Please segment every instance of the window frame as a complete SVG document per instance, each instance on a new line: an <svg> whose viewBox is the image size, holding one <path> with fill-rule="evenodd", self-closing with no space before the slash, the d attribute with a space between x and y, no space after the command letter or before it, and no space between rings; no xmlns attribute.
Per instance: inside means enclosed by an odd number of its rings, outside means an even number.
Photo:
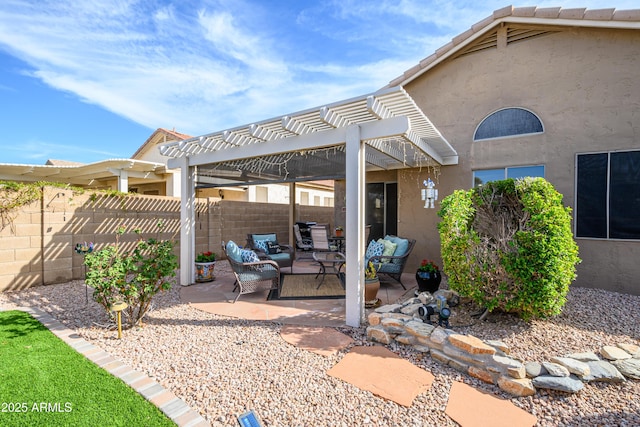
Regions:
<svg viewBox="0 0 640 427"><path fill-rule="evenodd" d="M472 179L471 188L476 188L475 181L475 176L476 172L481 171L498 170L502 169L504 172L502 179L508 179L508 170L511 169L522 168L541 167L543 173L541 176L539 175L535 176L538 177L546 178L546 168L545 164L532 164L530 165L524 165L510 166L494 168L478 169L472 170Z"/></svg>
<svg viewBox="0 0 640 427"><path fill-rule="evenodd" d="M545 127L543 122L537 114L531 110L523 107L505 107L494 111L485 116L478 124L475 129L473 133L473 142L487 141L504 139L509 138L514 138L530 136L535 135L540 135L545 133ZM479 129L482 125L488 119L492 116L506 110L522 110L527 112L534 116L539 122L542 129L540 132L533 132L513 134L509 135L499 136L484 138L477 139L476 136Z"/></svg>

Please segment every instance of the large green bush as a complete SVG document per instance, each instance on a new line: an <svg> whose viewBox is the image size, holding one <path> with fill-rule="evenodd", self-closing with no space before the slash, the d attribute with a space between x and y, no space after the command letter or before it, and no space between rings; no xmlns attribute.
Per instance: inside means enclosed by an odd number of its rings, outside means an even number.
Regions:
<svg viewBox="0 0 640 427"><path fill-rule="evenodd" d="M551 184L542 178L526 178L519 180L494 181L468 191L459 190L444 199L438 214L442 219L438 226L440 235L444 271L447 275L450 288L471 299L491 311L496 309L517 314L525 320L538 317L543 318L559 314L566 301L569 286L576 276L576 264L580 262L577 245L572 237L570 208L562 205L562 195L555 190Z"/></svg>

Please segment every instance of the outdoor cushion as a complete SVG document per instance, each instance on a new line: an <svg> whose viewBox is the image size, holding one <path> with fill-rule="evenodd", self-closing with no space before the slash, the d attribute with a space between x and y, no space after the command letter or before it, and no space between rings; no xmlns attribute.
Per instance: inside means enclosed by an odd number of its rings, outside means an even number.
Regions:
<svg viewBox="0 0 640 427"><path fill-rule="evenodd" d="M368 259L375 256L380 256L383 254L384 248L384 244L378 242L374 240L372 240L369 244L366 251L365 255L365 259L369 260Z"/></svg>
<svg viewBox="0 0 640 427"><path fill-rule="evenodd" d="M246 249L242 249L241 252L241 256L243 264L244 263L259 262L260 260L256 253L254 251Z"/></svg>
<svg viewBox="0 0 640 427"><path fill-rule="evenodd" d="M409 245L409 241L406 239L401 238L396 236L390 236L388 235L384 237L385 240L389 240L392 242L397 244L397 247L394 253L394 256L402 256L407 252Z"/></svg>
<svg viewBox="0 0 640 427"><path fill-rule="evenodd" d="M383 244L384 245L384 249L382 255L383 256L393 256L396 250L397 246L397 244L390 241L391 240L387 240L380 238L382 239L378 239L378 242Z"/></svg>
<svg viewBox="0 0 640 427"><path fill-rule="evenodd" d="M268 255L269 259L270 259L277 262L280 261L286 261L290 260L291 256L289 253L282 252L280 253L274 254L270 254Z"/></svg>
<svg viewBox="0 0 640 427"><path fill-rule="evenodd" d="M277 240L276 234L271 233L269 234L252 234L253 241L257 244L258 241L269 241L276 242Z"/></svg>
<svg viewBox="0 0 640 427"><path fill-rule="evenodd" d="M234 242L230 240L230 241L227 242L226 249L227 256L228 256L236 262L241 263L243 262L242 257L241 250L238 245Z"/></svg>

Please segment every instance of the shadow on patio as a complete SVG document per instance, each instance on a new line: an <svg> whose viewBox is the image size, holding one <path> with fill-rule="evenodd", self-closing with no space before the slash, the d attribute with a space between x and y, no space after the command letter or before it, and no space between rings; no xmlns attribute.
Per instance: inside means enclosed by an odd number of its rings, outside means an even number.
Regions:
<svg viewBox="0 0 640 427"><path fill-rule="evenodd" d="M194 284L180 289L181 302L188 303L199 310L220 315L251 320L266 320L288 324L312 326L345 326L345 299L285 300L267 301L268 290L242 295L234 305L232 302L238 292L233 292L234 284L234 278L227 260L221 260L216 262L214 273L215 280L211 282ZM383 281L377 295L383 305L395 302L405 295L413 294L414 289L417 285L412 274L404 273L403 281L407 287L407 292L397 283L392 280L388 282ZM301 259L294 261L293 274L317 273L318 267L312 260ZM285 274L290 274L287 267Z"/></svg>

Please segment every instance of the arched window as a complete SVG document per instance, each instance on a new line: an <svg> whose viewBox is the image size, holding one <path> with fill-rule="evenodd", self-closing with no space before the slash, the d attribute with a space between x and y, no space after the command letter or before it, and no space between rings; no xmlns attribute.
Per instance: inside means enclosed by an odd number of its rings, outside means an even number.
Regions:
<svg viewBox="0 0 640 427"><path fill-rule="evenodd" d="M541 133L543 132L543 126L541 121L533 112L520 108L506 108L495 112L486 117L478 126L474 135L474 141L519 135Z"/></svg>

